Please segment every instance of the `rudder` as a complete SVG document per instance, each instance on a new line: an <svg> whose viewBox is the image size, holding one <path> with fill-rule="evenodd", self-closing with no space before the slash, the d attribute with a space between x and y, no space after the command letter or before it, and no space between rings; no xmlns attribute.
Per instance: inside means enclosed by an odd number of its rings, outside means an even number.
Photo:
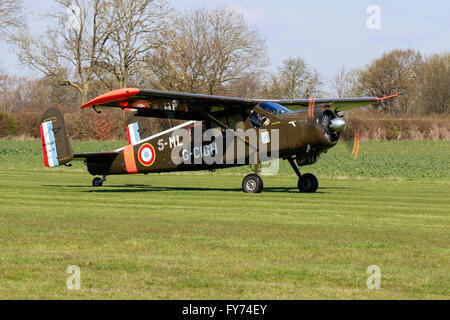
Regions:
<svg viewBox="0 0 450 320"><path fill-rule="evenodd" d="M44 165L47 167L54 167L66 164L73 159L73 153L70 141L68 136L63 114L59 109L55 108L47 109L42 116L41 121L40 128L43 151Z"/></svg>

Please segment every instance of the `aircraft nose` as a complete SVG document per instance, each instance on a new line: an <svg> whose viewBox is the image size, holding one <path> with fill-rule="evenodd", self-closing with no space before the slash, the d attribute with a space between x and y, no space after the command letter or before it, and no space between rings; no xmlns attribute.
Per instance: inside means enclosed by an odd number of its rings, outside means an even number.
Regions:
<svg viewBox="0 0 450 320"><path fill-rule="evenodd" d="M346 123L343 119L339 118L335 118L331 120L331 127L334 131L339 132L343 129Z"/></svg>

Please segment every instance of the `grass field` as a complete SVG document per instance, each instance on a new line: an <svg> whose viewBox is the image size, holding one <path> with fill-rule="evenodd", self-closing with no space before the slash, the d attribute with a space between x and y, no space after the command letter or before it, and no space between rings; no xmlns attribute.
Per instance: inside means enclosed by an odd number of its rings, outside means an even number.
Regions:
<svg viewBox="0 0 450 320"><path fill-rule="evenodd" d="M345 147L339 146L322 157L318 164L302 169L319 175L320 188L316 194L300 194L296 188L297 179L283 163L279 175L264 177L264 192L258 195L244 194L240 187L243 176L249 172L248 168L223 170L212 173L109 177L104 188L94 188L90 186L92 180L81 162L70 168L43 169L39 141L0 141L0 299L52 298L61 299L301 299L450 299L450 142L413 141L385 142L362 142L360 159L352 162ZM66 267L74 264L81 268L81 290L66 289ZM74 151L101 151L121 146L122 142L90 143L74 142ZM366 285L368 265L377 265L381 270L381 290L369 290Z"/></svg>

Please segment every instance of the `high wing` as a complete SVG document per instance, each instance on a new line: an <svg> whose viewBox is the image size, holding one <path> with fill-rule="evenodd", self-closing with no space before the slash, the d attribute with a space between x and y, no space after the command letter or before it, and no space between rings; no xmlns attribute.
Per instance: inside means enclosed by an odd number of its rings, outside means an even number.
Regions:
<svg viewBox="0 0 450 320"><path fill-rule="evenodd" d="M222 114L224 115L244 112L250 110L260 102L266 100L243 99L239 98L194 94L131 88L126 88L109 92L92 100L81 106L81 108L86 108L91 107L95 109L107 107L118 108L128 111L135 111L138 117L168 118L186 120L206 120L211 113L218 115Z"/></svg>
<svg viewBox="0 0 450 320"><path fill-rule="evenodd" d="M201 120L205 118L205 114L220 112L227 114L243 112L251 109L260 103L265 102L274 102L288 107L307 108L311 103L311 99L274 100L264 99L248 99L231 97L185 93L133 88L126 88L113 91L100 96L82 105L81 108L93 107L95 109L98 107L106 107L119 108L129 111L136 111L138 116L143 116L161 118L167 117L176 119L197 120ZM317 99L313 99L315 105L326 105L341 111L362 107L386 99L397 97L399 95L394 95L382 98L372 97L345 98Z"/></svg>
<svg viewBox="0 0 450 320"><path fill-rule="evenodd" d="M398 93L394 95L388 96L380 98L376 97L366 97L344 98L331 98L309 99L278 100L274 101L282 105L289 107L308 107L313 100L315 105L326 105L339 111L344 111L352 109L358 108L372 104L380 101L398 97Z"/></svg>

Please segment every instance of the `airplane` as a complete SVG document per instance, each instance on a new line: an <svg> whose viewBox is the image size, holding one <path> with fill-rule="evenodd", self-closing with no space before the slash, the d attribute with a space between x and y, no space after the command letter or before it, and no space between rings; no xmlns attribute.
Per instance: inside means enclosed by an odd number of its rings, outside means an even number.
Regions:
<svg viewBox="0 0 450 320"><path fill-rule="evenodd" d="M80 159L85 161L89 173L95 177L92 182L93 187L101 187L109 175L160 173L164 172L210 170L253 164L254 172L246 176L242 182L242 190L247 193L260 193L263 189L263 182L259 174L259 166L262 161L262 151L265 150L266 157L287 160L298 177L298 188L300 192L316 192L319 186L318 179L311 173L301 174L299 167L310 165L316 162L319 156L337 144L346 122L342 117L342 112L388 99L395 98L398 94L380 98L375 97L273 100L267 99L253 99L131 88L113 90L82 105L82 109L90 108L99 114L101 107L128 111L130 116L126 126L128 142L126 146L109 152L73 153L63 115L59 109L51 108L44 112L40 125L44 162L46 167L69 166L72 160ZM180 124L154 134L148 118L158 118L167 119ZM208 131L213 129L216 134L208 141L201 140Z"/></svg>

